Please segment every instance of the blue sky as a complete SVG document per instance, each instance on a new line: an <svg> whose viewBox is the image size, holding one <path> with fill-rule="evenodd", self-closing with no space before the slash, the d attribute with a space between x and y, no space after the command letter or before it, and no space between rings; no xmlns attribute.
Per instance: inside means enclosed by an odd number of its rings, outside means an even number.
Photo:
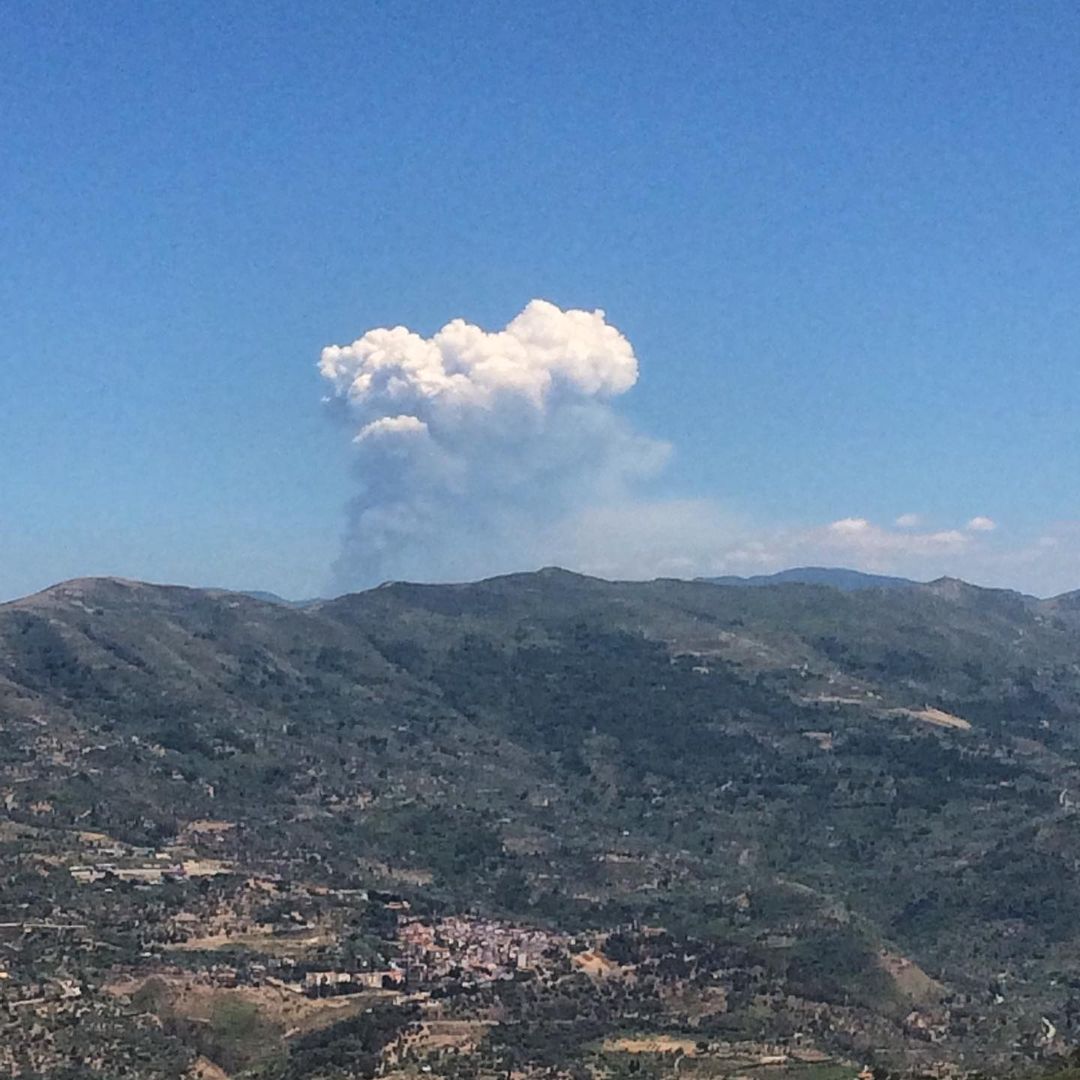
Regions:
<svg viewBox="0 0 1080 1080"><path fill-rule="evenodd" d="M0 596L13 596L66 577L98 573L309 594L327 588L356 484L348 436L327 414L317 362L323 345L353 341L371 327L405 324L428 336L455 316L497 330L538 296L565 308L601 308L635 348L641 378L614 406L626 425L674 447L668 467L633 495L651 508L617 520L672 521L658 572L685 535L687 570L759 570L814 558L931 576L946 572L1046 593L1080 586L1077 417L1080 413L1080 12L1068 3L849 3L247 4L17 3L4 8L0 96ZM656 546L632 534L626 557L579 546L582 568L649 574Z"/></svg>

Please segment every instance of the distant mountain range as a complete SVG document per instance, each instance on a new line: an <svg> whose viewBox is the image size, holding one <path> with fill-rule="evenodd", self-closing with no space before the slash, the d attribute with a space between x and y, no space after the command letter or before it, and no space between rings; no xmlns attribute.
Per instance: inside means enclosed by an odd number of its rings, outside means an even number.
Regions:
<svg viewBox="0 0 1080 1080"><path fill-rule="evenodd" d="M290 600L270 591L256 590L245 590L240 594L256 600L280 606L299 609L310 605L319 602L319 598L311 598L304 600Z"/></svg>
<svg viewBox="0 0 1080 1080"><path fill-rule="evenodd" d="M699 583L732 587L764 587L791 584L821 586L836 589L842 592L856 592L866 590L889 590L936 586L951 582L953 586L974 589L984 588L957 579L943 578L933 582L922 582L903 577L870 573L844 567L805 566L789 568L770 574L745 576L729 575L711 577L705 576L692 579ZM300 600L287 599L273 592L260 590L243 590L240 595L280 606L300 609L326 602L327 597L312 597ZM1064 610L1080 609L1080 589L1046 601ZM983 589L988 592L1010 593L1008 589ZM398 582L387 582L383 587L403 584Z"/></svg>
<svg viewBox="0 0 1080 1080"><path fill-rule="evenodd" d="M886 589L907 588L920 584L910 579L868 573L846 568L820 567L798 567L783 570L772 574L743 577L738 576L704 577L696 580L719 585L757 587L793 583L829 586L847 592L869 589Z"/></svg>

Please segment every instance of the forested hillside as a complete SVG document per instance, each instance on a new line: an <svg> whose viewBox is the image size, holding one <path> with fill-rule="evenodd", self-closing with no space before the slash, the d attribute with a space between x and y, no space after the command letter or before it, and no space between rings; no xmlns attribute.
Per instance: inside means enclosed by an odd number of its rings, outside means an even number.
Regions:
<svg viewBox="0 0 1080 1080"><path fill-rule="evenodd" d="M294 608L239 594L104 580L73 581L0 608L0 908L22 935L4 954L10 1032L29 1015L9 1005L48 980L77 980L84 1010L118 1009L111 1032L156 1014L152 1038L188 1062L200 1045L176 1018L116 988L148 979L194 978L224 963L257 986L259 964L287 982L315 965L358 972L403 954L397 903L428 923L456 915L556 935L569 956L594 953L649 1001L611 999L613 982L576 968L578 1031L548 1001L560 977L530 1005L471 1001L490 1033L476 1044L489 1061L567 1063L632 1028L703 1043L790 1040L798 1030L826 1053L898 1067L916 1060L1017 1062L1057 1053L1080 1034L1080 831L1080 603L1075 595L1044 601L952 582L850 591L799 583L747 588L683 582L613 583L551 570L459 586L394 585ZM192 923L230 916L244 925L222 958ZM184 868L150 885L119 873L137 856ZM294 921L321 928L317 954L279 948ZM278 908L240 895L252 877L276 883ZM234 1049L233 1070L286 1068ZM56 923L93 927L89 943L41 927Z"/></svg>

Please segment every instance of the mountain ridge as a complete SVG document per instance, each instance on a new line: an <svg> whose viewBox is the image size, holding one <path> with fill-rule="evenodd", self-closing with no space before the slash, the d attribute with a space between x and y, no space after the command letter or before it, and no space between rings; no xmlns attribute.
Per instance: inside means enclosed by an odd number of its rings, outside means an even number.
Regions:
<svg viewBox="0 0 1080 1080"><path fill-rule="evenodd" d="M302 609L382 589L398 587L465 589L501 581L558 580L625 585L661 582L688 582L729 587L767 587L791 584L828 587L844 592L868 589L928 589L943 595L948 592L958 595L964 590L1013 595L1042 604L1057 603L1080 606L1080 588L1047 597L1038 597L1009 587L985 586L948 575L926 581L865 572L845 567L809 566L792 567L769 574L748 576L701 576L693 578L609 579L550 565L533 571L517 571L469 581L435 582L389 580L377 585L332 596L292 600L270 591L154 582L111 575L87 576L61 580L40 590L0 602L0 607L104 584L124 588L184 589L201 593L238 595L272 605Z"/></svg>
<svg viewBox="0 0 1080 1080"><path fill-rule="evenodd" d="M716 577L703 577L695 579L713 584L740 587L757 587L793 583L831 586L848 592L867 588L906 588L919 584L913 580L899 577L868 573L844 567L800 566L782 570L775 573L745 577L731 575Z"/></svg>
<svg viewBox="0 0 1080 1080"><path fill-rule="evenodd" d="M111 984L118 954L129 971L173 978L171 943L192 939L192 925L139 914L156 894L119 890L109 902L135 905L121 932L98 894L72 882L101 859L88 842L230 868L213 902L247 911L247 881L302 882L311 895L368 891L400 897L416 911L482 917L619 942L642 926L665 928L675 957L723 947L706 978L726 987L730 1004L709 1037L737 1030L765 1040L775 1034L741 986L800 1004L790 1023L818 1014L822 1044L860 1056L884 1045L901 1060L1006 1058L1041 1016L1080 1039L1080 1014L1068 1002L1080 975L1080 906L1071 871L1080 861L1074 806L1080 802L1080 627L1070 595L1049 602L945 579L908 588L851 590L799 583L747 589L688 581L612 582L554 569L452 585L396 583L295 608L229 591L82 578L0 606L0 832L8 903L95 926L108 948L80 959L90 984ZM925 1046L905 1025L913 1007L875 957L909 957L952 1004L926 1013L941 1035ZM61 951L54 963L31 952L12 961L16 978L65 977L74 960ZM167 895L202 912L199 886L179 883ZM346 963L335 937L304 963ZM267 945L251 963L281 964ZM1008 995L985 990L1007 971ZM221 964L216 952L190 963Z"/></svg>

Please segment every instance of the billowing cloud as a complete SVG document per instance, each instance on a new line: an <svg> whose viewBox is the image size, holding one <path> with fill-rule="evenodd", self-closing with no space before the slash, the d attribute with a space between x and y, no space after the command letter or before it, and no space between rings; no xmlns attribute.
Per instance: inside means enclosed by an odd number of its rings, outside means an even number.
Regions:
<svg viewBox="0 0 1080 1080"><path fill-rule="evenodd" d="M667 459L668 445L636 433L611 409L610 400L628 391L637 380L638 364L631 344L599 311L563 310L544 300L534 300L502 330L490 332L457 318L428 339L403 327L370 330L350 345L325 347L318 368L330 387L329 404L353 431L359 492L354 499L335 585L348 588L393 578L449 579L521 568L540 558L566 518L590 507L618 502Z"/></svg>
<svg viewBox="0 0 1080 1080"><path fill-rule="evenodd" d="M619 331L607 323L603 311L563 310L544 300L534 300L500 332L490 332L456 318L429 339L402 327L370 330L350 345L325 347L320 360L320 373L332 384L335 394L362 410L389 414L410 404L422 412L480 408L495 411L506 398L519 398L542 412L549 399L561 390L586 398L611 396L627 392L637 380L638 364L631 345Z"/></svg>
<svg viewBox="0 0 1080 1080"><path fill-rule="evenodd" d="M618 399L636 384L639 365L630 341L600 311L566 310L536 299L502 329L490 331L456 318L429 338L403 327L371 329L352 343L324 348L319 367L328 388L327 404L352 439L356 485L333 588L359 588L389 579L462 580L553 564L612 578L684 577L765 573L795 565L841 565L927 580L945 574L1048 591L1080 585L1080 529L1067 525L1030 541L1008 542L991 518L979 515L960 525L929 529L920 514L905 511L884 525L857 514L822 523L755 523L714 499L656 499L648 483L667 463L670 446L633 430L617 411Z"/></svg>

